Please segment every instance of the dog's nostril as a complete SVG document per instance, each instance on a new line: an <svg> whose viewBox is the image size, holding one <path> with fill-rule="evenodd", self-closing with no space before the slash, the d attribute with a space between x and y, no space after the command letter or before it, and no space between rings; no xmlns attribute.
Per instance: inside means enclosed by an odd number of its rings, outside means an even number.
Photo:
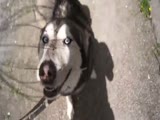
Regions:
<svg viewBox="0 0 160 120"><path fill-rule="evenodd" d="M54 80L56 76L56 69L55 64L51 61L44 61L41 65L39 71L39 75L41 79L41 80L46 79Z"/></svg>
<svg viewBox="0 0 160 120"><path fill-rule="evenodd" d="M52 76L52 75L51 71L48 71L48 75L49 77Z"/></svg>
<svg viewBox="0 0 160 120"><path fill-rule="evenodd" d="M39 75L40 76L44 76L45 74L43 70L40 70Z"/></svg>

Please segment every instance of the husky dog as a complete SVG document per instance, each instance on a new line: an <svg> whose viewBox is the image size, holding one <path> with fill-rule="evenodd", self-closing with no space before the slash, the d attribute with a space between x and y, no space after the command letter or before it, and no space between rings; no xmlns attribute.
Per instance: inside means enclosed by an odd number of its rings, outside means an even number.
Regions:
<svg viewBox="0 0 160 120"><path fill-rule="evenodd" d="M67 100L68 107L68 111L67 113L71 120L74 112L72 101L70 96L78 93L82 89L86 82L89 78L92 71L93 58L91 54L93 50L93 42L94 36L91 27L91 20L89 16L85 12L82 6L78 0L55 0L55 4L51 20L47 23L43 29L42 28L40 39L38 53L39 51L40 61L38 66L37 77L44 87L43 91L46 98L50 100L56 99L59 96L66 96Z"/></svg>

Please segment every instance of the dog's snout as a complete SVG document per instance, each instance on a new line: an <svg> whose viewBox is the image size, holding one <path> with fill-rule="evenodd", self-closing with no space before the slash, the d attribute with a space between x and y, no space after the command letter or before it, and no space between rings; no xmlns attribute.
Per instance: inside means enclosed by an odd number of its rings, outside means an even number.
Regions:
<svg viewBox="0 0 160 120"><path fill-rule="evenodd" d="M39 71L39 75L40 79L43 84L52 84L54 80L56 77L56 69L55 64L51 61L44 61L40 66Z"/></svg>

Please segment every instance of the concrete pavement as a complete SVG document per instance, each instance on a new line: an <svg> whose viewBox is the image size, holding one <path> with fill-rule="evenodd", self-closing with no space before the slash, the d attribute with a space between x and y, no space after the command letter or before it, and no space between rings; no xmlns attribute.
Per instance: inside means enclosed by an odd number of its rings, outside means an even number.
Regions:
<svg viewBox="0 0 160 120"><path fill-rule="evenodd" d="M81 0L81 2L89 7L92 20L92 27L97 41L95 41L96 46L95 63L95 70L97 77L90 80L81 94L77 96L74 96L74 101L76 105L76 109L75 120L160 120L160 94L159 90L160 86L160 77L158 73L158 64L152 52L154 45L156 41L154 35L151 22L143 16L139 9L139 1L122 0L124 1L116 0L112 1L108 0L100 0L102 1L94 0L87 1L85 0ZM16 120L31 108L41 96L41 90L39 83L31 84L20 84L23 82L36 82L35 71L33 70L27 70L1 66L0 91L0 119L7 119L7 113L10 112L11 116L8 120ZM10 66L17 66L22 68L26 67L35 68L37 64L38 58L36 49L31 47L22 48L18 47L5 47L3 50L0 46L0 53L4 58L0 57L0 61ZM29 27L22 27L12 30L8 28L5 30L3 29L0 35L1 39L0 43L7 43L31 45L35 45L38 43L39 33L37 29ZM64 98L61 98L48 107L36 120L67 120L66 113L66 103ZM14 0L16 2L9 5L11 9L5 9L6 14L13 13L21 7L34 4L32 0L28 0L27 2ZM12 25L22 22L35 21L35 14L31 13L27 14L19 20L14 21ZM11 88L12 84L14 86L24 93L32 96L22 96ZM4 76L4 73L15 76L16 80L20 80L22 82L12 81ZM2 7L6 7L8 2L4 1ZM26 98L34 98L31 100ZM2 29L2 23L0 27ZM11 30L13 32L7 32ZM5 18L4 16L0 19ZM8 82L10 83L8 87ZM0 13L2 13L1 9Z"/></svg>

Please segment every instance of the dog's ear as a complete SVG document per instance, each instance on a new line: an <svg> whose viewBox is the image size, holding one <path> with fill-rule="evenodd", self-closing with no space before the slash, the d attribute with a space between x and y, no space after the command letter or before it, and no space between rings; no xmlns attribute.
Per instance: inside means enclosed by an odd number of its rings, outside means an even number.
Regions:
<svg viewBox="0 0 160 120"><path fill-rule="evenodd" d="M103 68L105 69L102 71L106 71L104 73L110 82L111 81L112 81L114 76L113 71L114 65L112 57L108 47L105 43L99 43L99 50L101 54L102 55L104 55L99 57L102 58L103 56L103 60L101 64L101 65L105 66Z"/></svg>

